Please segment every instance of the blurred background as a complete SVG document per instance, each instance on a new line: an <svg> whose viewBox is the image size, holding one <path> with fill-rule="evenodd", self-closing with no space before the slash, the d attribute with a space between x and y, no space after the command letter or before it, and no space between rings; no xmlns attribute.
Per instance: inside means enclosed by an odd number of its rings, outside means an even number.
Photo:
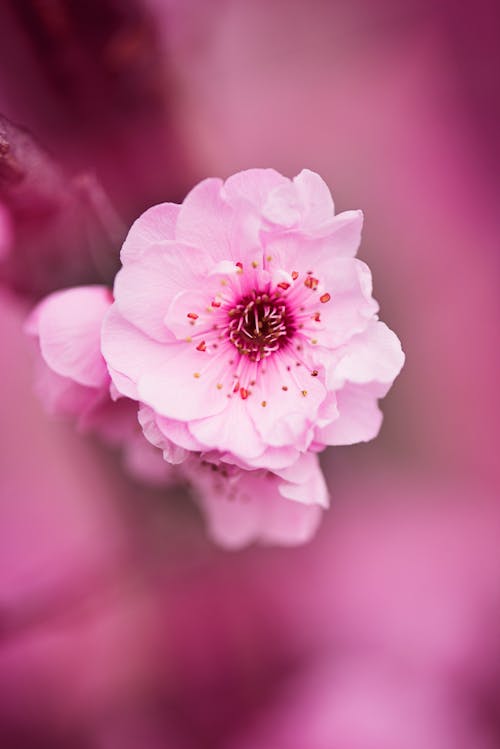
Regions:
<svg viewBox="0 0 500 749"><path fill-rule="evenodd" d="M0 5L0 424L0 746L13 749L493 749L500 746L500 514L498 442L500 353L499 192L500 62L497 3L479 0L472 5L442 0L204 0L4 0ZM330 450L322 457L333 503L315 540L295 550L254 547L238 553L220 551L206 540L199 513L183 493L143 487L125 474L113 452L47 416L34 394L32 353L21 328L34 302L56 288L87 282L111 283L125 229L149 204L180 200L199 179L270 165L290 177L305 167L318 171L332 188L337 210L363 208L366 225L360 255L371 267L382 317L401 338L408 362L383 405L385 420L379 439L370 444Z"/></svg>

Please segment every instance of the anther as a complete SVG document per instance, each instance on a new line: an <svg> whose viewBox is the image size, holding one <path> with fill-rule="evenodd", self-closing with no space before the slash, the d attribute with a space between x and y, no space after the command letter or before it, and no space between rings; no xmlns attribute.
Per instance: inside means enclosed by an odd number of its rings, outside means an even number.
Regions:
<svg viewBox="0 0 500 749"><path fill-rule="evenodd" d="M188 314L187 312L187 317L194 321L195 320L197 320L199 316L196 313L190 312Z"/></svg>
<svg viewBox="0 0 500 749"><path fill-rule="evenodd" d="M308 275L306 279L304 281L304 285L308 288L312 290L316 290L318 286L319 282L318 279L317 279L310 275Z"/></svg>
<svg viewBox="0 0 500 749"><path fill-rule="evenodd" d="M324 293L324 294L320 296L320 302L323 303L330 301L331 297L329 293Z"/></svg>
<svg viewBox="0 0 500 749"><path fill-rule="evenodd" d="M299 277L299 273L296 271L292 271L291 276L294 281Z"/></svg>
<svg viewBox="0 0 500 749"><path fill-rule="evenodd" d="M240 389L240 395L243 400L247 399L249 394L247 389L246 389L242 387Z"/></svg>
<svg viewBox="0 0 500 749"><path fill-rule="evenodd" d="M196 350L202 352L206 351L206 343L203 339L196 347Z"/></svg>

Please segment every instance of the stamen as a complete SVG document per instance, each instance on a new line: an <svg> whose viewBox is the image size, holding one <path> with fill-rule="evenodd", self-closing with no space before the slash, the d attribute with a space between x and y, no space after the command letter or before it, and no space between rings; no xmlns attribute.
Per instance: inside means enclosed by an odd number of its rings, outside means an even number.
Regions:
<svg viewBox="0 0 500 749"><path fill-rule="evenodd" d="M246 356L252 361L259 362L277 351L289 341L296 329L294 320L287 307L286 302L276 291L272 294L255 290L239 300L232 309L228 310L228 323L226 331L226 335L241 355ZM283 287L289 288L290 284L282 282Z"/></svg>
<svg viewBox="0 0 500 749"><path fill-rule="evenodd" d="M294 281L299 277L299 273L296 271L292 271L291 276Z"/></svg>
<svg viewBox="0 0 500 749"><path fill-rule="evenodd" d="M192 312L188 312L190 313L187 313L187 317L194 321L195 320L197 320L199 316L198 315L198 314Z"/></svg>
<svg viewBox="0 0 500 749"><path fill-rule="evenodd" d="M206 351L206 343L203 339L196 347L196 350L202 352Z"/></svg>
<svg viewBox="0 0 500 749"><path fill-rule="evenodd" d="M314 291L318 288L319 280L310 275L308 275L306 279L304 281L304 285L308 288Z"/></svg>
<svg viewBox="0 0 500 749"><path fill-rule="evenodd" d="M324 294L320 296L320 302L323 303L330 301L331 297L329 293L324 293Z"/></svg>

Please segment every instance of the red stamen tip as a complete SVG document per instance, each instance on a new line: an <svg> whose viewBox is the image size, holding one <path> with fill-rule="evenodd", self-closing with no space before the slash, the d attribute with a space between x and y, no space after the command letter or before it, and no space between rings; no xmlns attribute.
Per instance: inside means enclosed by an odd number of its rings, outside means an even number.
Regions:
<svg viewBox="0 0 500 749"><path fill-rule="evenodd" d="M187 312L187 317L191 319L191 320L195 320L199 317L196 313L190 312L188 314Z"/></svg>
<svg viewBox="0 0 500 749"><path fill-rule="evenodd" d="M277 284L278 287L284 290L287 290L290 286L290 284L286 282L281 282Z"/></svg>
<svg viewBox="0 0 500 749"><path fill-rule="evenodd" d="M294 281L299 277L299 273L296 271L292 271L291 276Z"/></svg>
<svg viewBox="0 0 500 749"><path fill-rule="evenodd" d="M196 347L197 350L202 352L206 351L206 344L204 340L202 340Z"/></svg>
<svg viewBox="0 0 500 749"><path fill-rule="evenodd" d="M332 296L328 293L324 293L324 294L320 296L320 302L323 303L330 301L331 297Z"/></svg>
<svg viewBox="0 0 500 749"><path fill-rule="evenodd" d="M306 279L304 281L304 285L308 288L312 290L316 290L318 286L319 282L318 279L308 275Z"/></svg>
<svg viewBox="0 0 500 749"><path fill-rule="evenodd" d="M240 389L240 395L243 400L247 399L249 394L247 389L246 389L242 387Z"/></svg>

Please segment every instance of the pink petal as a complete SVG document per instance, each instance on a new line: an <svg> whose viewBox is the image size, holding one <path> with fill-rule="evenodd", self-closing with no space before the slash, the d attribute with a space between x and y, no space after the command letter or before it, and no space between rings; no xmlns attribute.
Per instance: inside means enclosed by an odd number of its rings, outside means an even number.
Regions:
<svg viewBox="0 0 500 749"><path fill-rule="evenodd" d="M176 230L176 236L179 241L201 248L214 263L224 260L232 260L236 262L252 259L258 250L255 224L246 206L234 207L224 200L222 194L222 181L218 179L206 179L197 185L187 196L182 206L178 219Z"/></svg>
<svg viewBox="0 0 500 749"><path fill-rule="evenodd" d="M348 445L368 441L376 437L380 429L383 416L378 406L376 397L368 386L361 386L346 384L337 394L338 417L328 425L317 429L315 435L315 441L327 445Z"/></svg>
<svg viewBox="0 0 500 749"><path fill-rule="evenodd" d="M332 220L334 215L334 203L328 186L318 174L307 169L303 169L293 180L294 185L302 208L302 215L301 228L307 231L311 231L325 223Z"/></svg>
<svg viewBox="0 0 500 749"><path fill-rule="evenodd" d="M353 337L346 347L344 355L338 364L331 379L333 385L336 389L347 381L355 384L378 383L377 392L378 397L383 397L402 368L405 358L399 339L385 324L379 321L371 321L364 332Z"/></svg>
<svg viewBox="0 0 500 749"><path fill-rule="evenodd" d="M371 275L367 265L358 259L346 258L336 258L318 269L318 273L325 291L329 293L331 297L329 301L321 306L322 329L316 337L321 345L331 348L337 347L349 340L352 336L365 330L369 322L376 314L379 306L371 296ZM314 322L311 327L314 331Z"/></svg>
<svg viewBox="0 0 500 749"><path fill-rule="evenodd" d="M114 303L105 317L102 328L101 346L103 355L105 359L114 384L120 394L138 400L137 384L140 377L149 371L157 371L170 355L170 347L147 336L123 317Z"/></svg>
<svg viewBox="0 0 500 749"><path fill-rule="evenodd" d="M221 355L208 356L205 352L201 352L185 343L176 343L164 347L164 356L156 358L156 354L147 362L141 362L141 373L138 379L138 399L153 408L159 415L181 421L189 421L218 414L227 407L228 401L225 393L216 387L224 373L226 367L225 358Z"/></svg>
<svg viewBox="0 0 500 749"><path fill-rule="evenodd" d="M289 180L278 172L273 169L251 169L239 172L231 176L224 182L223 191L223 196L226 201L234 207L246 203L250 204L260 212L265 204L270 191L281 185L289 184Z"/></svg>
<svg viewBox="0 0 500 749"><path fill-rule="evenodd" d="M138 259L149 246L165 240L171 240L175 238L175 228L180 209L179 205L171 203L163 203L152 207L145 211L133 224L129 231L121 250L121 260L123 264Z"/></svg>
<svg viewBox="0 0 500 749"><path fill-rule="evenodd" d="M149 443L159 449L158 454L167 462L174 465L182 463L188 458L188 451L174 442L167 438L159 428L156 419L154 411L147 406L141 405L139 409L138 419L143 431L144 436Z"/></svg>
<svg viewBox="0 0 500 749"><path fill-rule="evenodd" d="M256 430L248 412L248 402L241 399L237 393L229 400L224 396L226 407L217 414L207 418L193 421L189 425L189 429L194 438L208 448L216 448L221 452L235 453L244 460L254 458L262 454L266 446Z"/></svg>
<svg viewBox="0 0 500 749"><path fill-rule="evenodd" d="M286 481L279 483L279 492L285 498L306 504L316 504L326 508L330 505L328 491L320 465L318 455L311 453L302 453L299 459L290 467L276 471L276 474Z"/></svg>
<svg viewBox="0 0 500 749"><path fill-rule="evenodd" d="M205 467L204 472L194 483L200 493L198 500L207 519L208 531L215 541L226 548L236 549L255 541L288 545L294 545L307 542L314 534L321 519L321 508L317 505L307 505L285 499L279 493L280 479L259 471L248 472L242 471L237 476L226 479L217 472L213 472L209 467Z"/></svg>
<svg viewBox="0 0 500 749"><path fill-rule="evenodd" d="M166 329L164 318L172 299L182 290L202 285L204 276L208 269L206 254L196 248L169 241L152 245L143 252L140 262L129 263L122 268L116 276L114 290L116 304L122 315L146 334L160 341L172 340L172 334Z"/></svg>
<svg viewBox="0 0 500 749"><path fill-rule="evenodd" d="M306 449L308 445L304 442L310 425L315 419L321 404L328 393L319 378L311 376L310 371L304 366L298 366L294 356L279 352L276 356L269 357L264 373L259 373L259 379L251 398L247 400L249 413L257 430L265 444L277 447L292 445L299 449Z"/></svg>
<svg viewBox="0 0 500 749"><path fill-rule="evenodd" d="M157 427L165 437L174 443L188 451L200 452L204 450L204 445L194 438L189 429L188 423L171 419L156 415L155 419Z"/></svg>
<svg viewBox="0 0 500 749"><path fill-rule="evenodd" d="M28 330L33 334L38 334L42 356L50 368L59 375L66 377L81 385L97 388L105 386L109 378L100 349L101 324L104 316L111 304L110 290L103 286L85 286L53 293L42 301L35 310L27 324Z"/></svg>

